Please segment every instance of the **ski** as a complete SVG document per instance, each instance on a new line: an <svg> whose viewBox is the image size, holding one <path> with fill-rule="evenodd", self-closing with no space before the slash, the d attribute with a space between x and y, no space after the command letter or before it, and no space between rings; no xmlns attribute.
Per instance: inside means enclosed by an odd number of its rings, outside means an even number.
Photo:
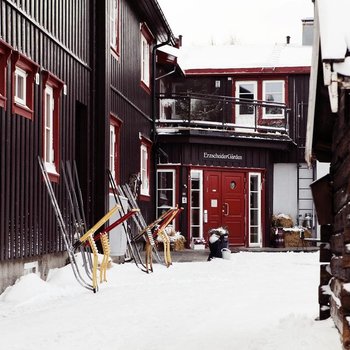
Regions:
<svg viewBox="0 0 350 350"><path fill-rule="evenodd" d="M96 288L92 287L94 286L87 282L82 276L77 262L72 245L69 241L69 236L66 225L64 220L59 206L50 180L47 172L45 166L43 159L38 155L38 160L39 164L46 187L51 201L62 237L66 248L71 267L75 278L80 285L89 290L96 292Z"/></svg>
<svg viewBox="0 0 350 350"><path fill-rule="evenodd" d="M76 239L81 237L86 229L86 225L81 216L76 196L74 185L71 176L68 177L66 169L62 161L61 168L63 177L63 181L65 185L68 196L68 200L70 205L73 222L74 230L75 233L74 238ZM80 250L83 261L83 265L86 273L88 277L92 280L92 273L91 275L92 267L91 254L86 254L86 250L81 245ZM88 252L91 253L90 248L86 248L90 251Z"/></svg>
<svg viewBox="0 0 350 350"><path fill-rule="evenodd" d="M148 272L146 266L143 262L139 250L137 249L135 241L132 239L131 230L130 226L127 221L124 221L123 224L124 231L126 235L127 241L127 248L131 256L130 257L134 262L137 267L144 272ZM107 171L111 188L114 196L115 202L121 206L121 212L124 216L129 210L129 206L127 203L126 208L120 199L119 195L126 197L120 190L115 183L113 176L109 169ZM133 215L133 220L135 220L134 217ZM139 209L134 208L137 210ZM135 250L134 248L135 245Z"/></svg>

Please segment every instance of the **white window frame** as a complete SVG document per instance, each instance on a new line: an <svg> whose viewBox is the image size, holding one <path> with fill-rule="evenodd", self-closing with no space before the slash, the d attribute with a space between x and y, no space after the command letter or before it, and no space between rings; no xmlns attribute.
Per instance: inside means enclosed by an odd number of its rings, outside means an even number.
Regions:
<svg viewBox="0 0 350 350"><path fill-rule="evenodd" d="M28 74L26 71L21 68L16 66L14 76L14 85L15 83L14 90L14 95L15 103L25 106L27 106L26 96L27 92L27 78ZM19 90L19 86L18 81L19 79L23 79L22 90L20 94ZM19 96L22 94L23 98Z"/></svg>
<svg viewBox="0 0 350 350"><path fill-rule="evenodd" d="M285 81L283 80L264 80L263 83L263 90L262 88L263 97L262 99L267 102L268 102L266 98L266 85L270 83L281 83L282 85L282 91L280 92L275 92L279 94L281 93L282 97L281 101L274 101L277 103L285 103ZM266 108L267 107L263 108L263 119L284 119L284 115L282 107L281 109L281 114L267 114L266 112Z"/></svg>
<svg viewBox="0 0 350 350"><path fill-rule="evenodd" d="M170 209L175 207L175 203L176 197L175 199L176 189L176 170L174 169L157 169L157 185L156 183L157 189L157 195L156 200L157 212L163 209L166 210ZM172 203L168 206L164 206L160 207L159 204L159 195L160 191L162 191L165 190L169 192L172 192ZM164 187L166 188L160 187L163 185L158 182L160 172L161 173L171 173L172 175L172 180L171 187ZM173 226L174 228L174 221L172 221Z"/></svg>
<svg viewBox="0 0 350 350"><path fill-rule="evenodd" d="M248 201L248 227L249 243L249 247L262 247L262 219L261 212L262 208L261 199L262 184L261 179L261 173L257 172L250 172L249 175L248 188L249 186ZM251 177L255 176L254 177L256 176L258 180L258 189L257 193L258 197L258 209L257 207L258 216L257 214L258 220L258 225L253 225L258 227L258 237L257 242L251 242L251 229L252 225L251 218L251 191L252 193L250 186Z"/></svg>
<svg viewBox="0 0 350 350"><path fill-rule="evenodd" d="M141 80L148 88L150 85L150 45L147 39L141 31Z"/></svg>
<svg viewBox="0 0 350 350"><path fill-rule="evenodd" d="M119 27L119 9L120 3L119 5L119 0L112 0L111 2L110 15L110 44L113 49L117 50L118 48L118 44L120 44L116 41L119 40L118 35L119 30L118 25Z"/></svg>
<svg viewBox="0 0 350 350"><path fill-rule="evenodd" d="M44 124L45 122L44 131L44 159L46 168L48 172L52 173L56 173L55 159L54 148L54 107L54 92L52 87L47 85L44 91ZM50 105L49 107L47 101L49 99Z"/></svg>
<svg viewBox="0 0 350 350"><path fill-rule="evenodd" d="M253 93L254 95L253 100L257 100L258 99L257 92L258 91L257 86L258 86L257 81L253 80L249 80L247 81L236 81L236 98L241 98L240 95L239 89L240 85L246 84L250 84L253 85L253 89L254 89ZM249 116L253 114L240 114L240 106L241 105L237 104L236 113L236 115L241 116Z"/></svg>
<svg viewBox="0 0 350 350"><path fill-rule="evenodd" d="M193 227L199 228L199 237L194 237L202 239L204 238L203 231L204 231L203 226L203 170L197 169L191 169L190 174L191 183L190 190L190 196L189 200L190 208L190 237L192 240L193 236ZM192 207L192 194L194 191L199 192L199 207ZM199 176L199 189L192 189L192 177L196 172ZM199 210L199 225L194 225L192 219L192 210L194 209Z"/></svg>
<svg viewBox="0 0 350 350"><path fill-rule="evenodd" d="M109 143L110 147L109 154L109 168L113 178L115 181L116 176L115 169L115 155L116 143L116 139L115 126L112 124L110 124L110 132Z"/></svg>
<svg viewBox="0 0 350 350"><path fill-rule="evenodd" d="M140 147L140 173L141 179L140 194L145 196L149 196L150 192L149 183L149 149L146 145L142 143Z"/></svg>

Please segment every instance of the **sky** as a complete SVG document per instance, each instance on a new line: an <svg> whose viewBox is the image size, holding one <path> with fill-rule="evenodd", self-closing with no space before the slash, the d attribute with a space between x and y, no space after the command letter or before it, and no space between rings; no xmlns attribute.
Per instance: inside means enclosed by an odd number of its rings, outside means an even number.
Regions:
<svg viewBox="0 0 350 350"><path fill-rule="evenodd" d="M199 45L243 44L285 43L287 35L291 37L290 42L296 44L301 44L302 32L302 19L313 17L314 6L311 0L216 0L212 3L198 0L157 0L161 7L175 35L183 35L183 46Z"/></svg>
<svg viewBox="0 0 350 350"><path fill-rule="evenodd" d="M131 262L119 265L113 264L107 272L107 282L100 284L98 292L94 294L78 284L69 265L50 271L47 281L43 281L34 273L21 277L13 286L8 287L0 297L1 348L13 350L63 349L86 350L164 350L210 350L214 349L227 350L237 349L246 350L341 350L339 334L331 319L318 321L319 252L306 252L264 253L242 252L230 254L231 259L214 259L209 262L175 262L168 268L161 264L154 264L154 273L145 274Z"/></svg>

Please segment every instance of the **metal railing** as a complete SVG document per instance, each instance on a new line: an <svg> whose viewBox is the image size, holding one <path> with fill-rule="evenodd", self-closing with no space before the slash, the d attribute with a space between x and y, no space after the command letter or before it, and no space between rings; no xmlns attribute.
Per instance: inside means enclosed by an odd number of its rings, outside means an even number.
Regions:
<svg viewBox="0 0 350 350"><path fill-rule="evenodd" d="M289 134L289 122L288 114L289 110L285 104L273 102L230 97L226 96L201 94L197 93L180 93L176 94L159 94L159 117L156 121L157 130L189 128L199 128L237 132L258 133L272 133Z"/></svg>

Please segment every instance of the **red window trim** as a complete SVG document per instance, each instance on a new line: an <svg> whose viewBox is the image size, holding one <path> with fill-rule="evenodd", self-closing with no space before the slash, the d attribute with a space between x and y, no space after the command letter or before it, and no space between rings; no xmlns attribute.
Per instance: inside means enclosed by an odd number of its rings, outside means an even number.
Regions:
<svg viewBox="0 0 350 350"><path fill-rule="evenodd" d="M39 66L34 62L17 51L13 51L11 58L12 67L11 65L12 85L12 113L15 114L20 115L26 118L33 120L34 98L34 86L35 74L38 72ZM26 101L27 105L23 106L15 102L14 95L15 80L14 82L16 66L26 71L27 75L26 96Z"/></svg>
<svg viewBox="0 0 350 350"><path fill-rule="evenodd" d="M60 96L62 89L64 85L64 82L50 72L46 70L42 72L42 79L43 83L42 90L42 96L45 96L45 90L48 85L53 89L53 93L55 108L54 106L53 125L53 132L54 130L53 139L53 146L55 153L55 158L54 162L56 173L48 171L50 181L55 182L59 182L59 176L60 152L59 141L60 131L59 127L60 105ZM45 143L45 136L44 132L45 128L45 119L43 116L42 121L42 143L43 147L42 151L43 159L45 159L45 151L44 147ZM45 98L42 98L42 111L45 111Z"/></svg>
<svg viewBox="0 0 350 350"><path fill-rule="evenodd" d="M146 39L149 44L152 44L150 43L154 42L155 38L152 33L151 31L145 22L143 22L142 24L141 22L140 30L143 35Z"/></svg>
<svg viewBox="0 0 350 350"><path fill-rule="evenodd" d="M7 81L7 68L8 60L12 52L12 47L7 44L7 43L0 39L0 108L4 108L6 111L7 99L7 93L6 95L7 87L6 83Z"/></svg>
<svg viewBox="0 0 350 350"><path fill-rule="evenodd" d="M144 136L142 134L140 137L140 148L143 144L147 149L148 154L147 165L147 176L149 181L149 185L148 190L149 188L149 192L146 196L146 194L141 194L141 189L140 192L139 199L143 201L150 201L151 199L151 178L150 173L151 159L151 155L152 141ZM141 154L140 152L140 156L141 158ZM141 164L141 160L140 158L140 162ZM141 173L141 168L140 171Z"/></svg>
<svg viewBox="0 0 350 350"><path fill-rule="evenodd" d="M118 185L120 182L120 131L123 121L117 117L117 116L112 113L110 115L110 124L114 126L116 131L115 133L116 135L115 152L114 154L116 155L114 161L115 181Z"/></svg>

